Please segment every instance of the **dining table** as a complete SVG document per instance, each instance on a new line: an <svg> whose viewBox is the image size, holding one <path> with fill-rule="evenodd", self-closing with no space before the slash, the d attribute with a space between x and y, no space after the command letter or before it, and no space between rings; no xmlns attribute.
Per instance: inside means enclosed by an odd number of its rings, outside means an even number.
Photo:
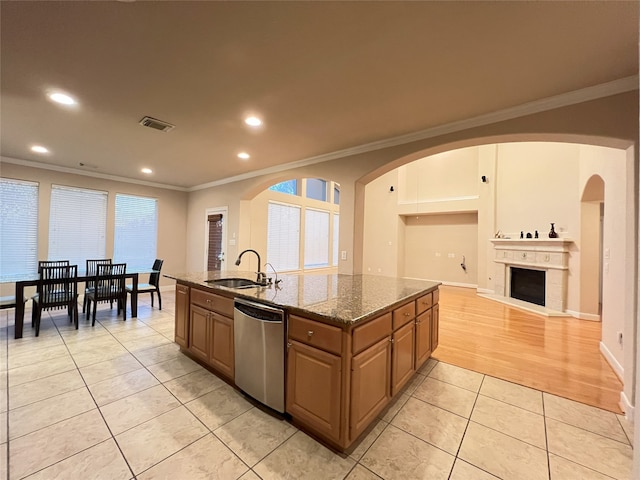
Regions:
<svg viewBox="0 0 640 480"><path fill-rule="evenodd" d="M15 283L15 297L16 301L15 312L15 339L22 338L23 334L25 303L25 297L24 292L26 287L37 285L39 280L39 273L31 273L8 275L0 277L0 283ZM138 280L140 274L160 273L152 268L133 268L125 272L125 279L132 279L131 300L131 317L137 317L138 297ZM79 283L95 278L95 273L87 275L86 271L79 269L77 279Z"/></svg>

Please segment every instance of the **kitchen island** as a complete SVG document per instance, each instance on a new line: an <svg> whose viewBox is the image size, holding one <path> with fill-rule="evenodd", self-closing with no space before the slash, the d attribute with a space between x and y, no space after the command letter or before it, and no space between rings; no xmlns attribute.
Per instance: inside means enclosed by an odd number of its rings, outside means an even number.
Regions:
<svg viewBox="0 0 640 480"><path fill-rule="evenodd" d="M280 275L278 284L242 289L214 285L212 281L223 278L243 278L255 280L255 274L250 272L198 272L164 275L176 280L176 341L184 352L234 384L234 338L233 334L234 298L242 298L284 309L286 313L285 391L286 411L293 423L339 450L348 451L367 428L409 381L438 345L439 283L426 281L367 275L316 274Z"/></svg>

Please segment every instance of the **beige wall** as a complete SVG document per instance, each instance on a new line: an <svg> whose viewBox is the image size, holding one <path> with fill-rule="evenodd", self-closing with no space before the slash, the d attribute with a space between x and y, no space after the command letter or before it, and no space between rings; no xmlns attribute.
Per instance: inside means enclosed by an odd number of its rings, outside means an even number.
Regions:
<svg viewBox="0 0 640 480"><path fill-rule="evenodd" d="M633 185L628 183L635 175L634 160L624 151L595 147L580 146L581 164L579 183L580 196L586 184L593 175L599 175L604 181L603 264L602 293L603 297L602 320L602 341L601 350L621 366L617 373L624 373L625 393L629 400L633 398L632 381L634 351L635 322L629 322L628 318L633 316L635 311L635 303L633 295L636 279L628 274L631 269L630 252L636 244L629 230L634 228L633 223L628 220L634 216L634 203L629 199L635 196ZM629 340L620 345L617 340L618 332L623 332L623 339Z"/></svg>
<svg viewBox="0 0 640 480"><path fill-rule="evenodd" d="M423 215L406 217L405 246L404 268L405 277L427 279L445 282L449 284L475 286L477 281L478 254L478 218L476 213L462 213L458 214ZM466 272L461 266L464 255Z"/></svg>
<svg viewBox="0 0 640 480"><path fill-rule="evenodd" d="M158 199L158 232L157 257L164 259L163 272L177 272L184 271L186 267L185 247L187 237L186 218L188 193L178 191L158 188L43 169L35 168L3 162L0 171L1 177L32 181L39 183L38 248L38 259L48 259L48 235L51 185L55 184L99 190L108 192L108 201L106 243L106 257L113 257L115 205L115 194L122 193L152 197ZM161 277L161 286L167 286L174 282ZM13 289L12 285L3 285L4 289Z"/></svg>

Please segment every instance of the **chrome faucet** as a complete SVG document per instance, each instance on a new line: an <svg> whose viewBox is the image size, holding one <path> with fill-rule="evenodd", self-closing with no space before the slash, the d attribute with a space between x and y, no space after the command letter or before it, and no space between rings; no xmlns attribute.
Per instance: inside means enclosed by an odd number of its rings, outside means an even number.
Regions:
<svg viewBox="0 0 640 480"><path fill-rule="evenodd" d="M260 270L261 266L261 260L260 256L256 250L250 249L246 249L240 253L235 263L236 267L240 265L242 256L248 252L253 252L257 257L258 263L258 267L257 278L256 282L262 286L267 285L267 281L266 274Z"/></svg>

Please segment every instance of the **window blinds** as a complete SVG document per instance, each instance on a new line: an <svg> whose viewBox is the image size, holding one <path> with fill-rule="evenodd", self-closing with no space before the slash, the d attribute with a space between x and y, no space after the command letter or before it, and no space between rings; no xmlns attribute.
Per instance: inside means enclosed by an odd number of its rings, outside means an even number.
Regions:
<svg viewBox="0 0 640 480"><path fill-rule="evenodd" d="M299 269L300 236L300 216L301 210L298 206L275 203L270 202L268 206L267 247L267 261L272 264L277 271L290 271Z"/></svg>
<svg viewBox="0 0 640 480"><path fill-rule="evenodd" d="M86 259L94 259L105 258L106 236L107 192L55 185L52 185L50 212L49 239L48 260L69 260L71 265L78 265L80 269L84 269Z"/></svg>
<svg viewBox="0 0 640 480"><path fill-rule="evenodd" d="M317 268L329 266L329 212L311 209L307 208L305 212L305 227L304 250L304 268Z"/></svg>
<svg viewBox="0 0 640 480"><path fill-rule="evenodd" d="M38 195L38 183L14 180L2 178L0 182L0 277L8 277L21 274L37 272L37 261Z"/></svg>
<svg viewBox="0 0 640 480"><path fill-rule="evenodd" d="M157 224L158 218L157 199L121 194L116 194L115 211L114 250L114 262L127 263L127 269L138 268L150 268L157 257Z"/></svg>

